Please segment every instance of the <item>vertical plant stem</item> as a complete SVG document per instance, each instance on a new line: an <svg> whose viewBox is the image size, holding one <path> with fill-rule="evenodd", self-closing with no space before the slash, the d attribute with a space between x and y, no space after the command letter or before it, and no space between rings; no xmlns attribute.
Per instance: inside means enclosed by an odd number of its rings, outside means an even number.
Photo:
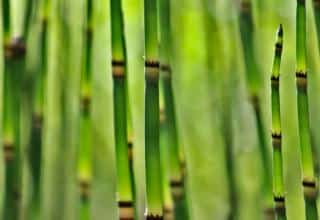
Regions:
<svg viewBox="0 0 320 220"><path fill-rule="evenodd" d="M114 98L114 123L115 133L116 155L117 175L118 193L119 219L134 219L135 214L134 211L134 188L133 190L134 182L133 177L132 148L129 153L129 147L133 146L131 141L128 141L128 129L130 125L128 122L128 100L127 93L128 95L127 84L127 64L126 49L124 31L124 21L122 9L122 0L111 0L111 25L112 57L113 88Z"/></svg>
<svg viewBox="0 0 320 220"><path fill-rule="evenodd" d="M164 95L165 124L165 127L167 131L167 135L168 141L167 145L169 153L169 172L170 184L172 191L173 198L175 202L175 213L176 219L188 219L188 212L185 194L185 187L183 169L184 171L183 163L180 156L180 152L184 150L179 147L175 113L175 107L173 90L172 85L172 77L171 58L172 48L170 18L171 13L170 2L169 0L161 0L159 5L160 7L160 26L161 40L160 49L161 65L162 83Z"/></svg>
<svg viewBox="0 0 320 220"><path fill-rule="evenodd" d="M93 32L93 0L87 0L86 7L85 23L85 27L84 31L85 35L84 39L85 39L83 55L83 67L82 69L80 93L81 93L80 101L81 105L80 118L80 136L81 138L78 155L78 175L80 195L80 204L79 219L84 220L90 220L90 200L92 176L92 128L91 115L92 79L91 81L92 76L91 71L92 67L91 62L92 58Z"/></svg>
<svg viewBox="0 0 320 220"><path fill-rule="evenodd" d="M320 49L320 0L313 0L313 6L315 19L316 27L317 35L318 43L319 51Z"/></svg>
<svg viewBox="0 0 320 220"><path fill-rule="evenodd" d="M296 17L296 74L297 94L298 116L301 156L301 159L303 178L302 184L303 186L305 203L306 219L311 220L318 219L318 213L316 203L318 191L316 179L314 171L314 165L312 153L310 130L308 99L307 78L306 48L306 13L305 0L297 0Z"/></svg>
<svg viewBox="0 0 320 220"><path fill-rule="evenodd" d="M253 35L254 30L253 23L251 4L251 2L247 0L242 0L241 4L240 21L241 38L244 52L244 59L246 70L246 74L248 89L249 94L251 103L254 111L258 136L259 144L259 148L263 171L262 182L262 187L264 202L264 213L266 218L269 219L274 217L274 211L272 207L272 184L270 158L267 146L266 135L265 127L264 127L261 109L260 99L258 94L261 86L261 76L259 72L256 59L254 54Z"/></svg>
<svg viewBox="0 0 320 220"><path fill-rule="evenodd" d="M145 148L146 182L147 202L146 219L150 220L155 219L163 219L163 204L161 184L162 179L161 174L159 136L159 72L160 66L158 50L158 0L144 0L145 42L145 78L146 82L145 93Z"/></svg>
<svg viewBox="0 0 320 220"><path fill-rule="evenodd" d="M283 44L283 30L281 24L277 34L277 41L275 45L275 52L272 71L271 78L271 99L272 121L272 134L273 156L273 185L274 203L276 218L280 220L285 220L286 218L285 193L284 186L282 149L282 138L281 125L280 96L279 92L280 80L280 68Z"/></svg>

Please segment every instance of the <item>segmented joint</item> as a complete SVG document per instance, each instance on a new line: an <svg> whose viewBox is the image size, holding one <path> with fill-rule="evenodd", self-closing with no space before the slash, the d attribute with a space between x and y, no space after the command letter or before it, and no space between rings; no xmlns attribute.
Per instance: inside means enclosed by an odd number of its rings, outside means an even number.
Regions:
<svg viewBox="0 0 320 220"><path fill-rule="evenodd" d="M272 144L274 148L281 148L282 134L280 133L273 132L272 135Z"/></svg>
<svg viewBox="0 0 320 220"><path fill-rule="evenodd" d="M285 201L285 197L283 196L274 196L274 202L279 203L284 203Z"/></svg>
<svg viewBox="0 0 320 220"><path fill-rule="evenodd" d="M113 58L112 63L112 73L114 78L123 78L125 75L125 70L126 64L124 60L114 60Z"/></svg>
<svg viewBox="0 0 320 220"><path fill-rule="evenodd" d="M84 113L88 113L90 112L91 100L91 96L87 95L83 95L81 98L81 111Z"/></svg>
<svg viewBox="0 0 320 220"><path fill-rule="evenodd" d="M93 30L91 26L87 26L85 29L85 33L87 37L88 38L92 38L93 34Z"/></svg>
<svg viewBox="0 0 320 220"><path fill-rule="evenodd" d="M172 180L170 181L170 185L172 193L172 194L175 200L177 200L183 198L184 194L184 181L182 180Z"/></svg>
<svg viewBox="0 0 320 220"><path fill-rule="evenodd" d="M251 11L251 3L248 1L241 1L240 8L242 12L246 12Z"/></svg>
<svg viewBox="0 0 320 220"><path fill-rule="evenodd" d="M307 73L302 71L298 71L297 73L296 71L296 80L297 88L300 90L306 90L307 88Z"/></svg>
<svg viewBox="0 0 320 220"><path fill-rule="evenodd" d="M11 142L4 142L3 151L4 149L4 157L6 162L9 162L13 160L14 156L14 144Z"/></svg>
<svg viewBox="0 0 320 220"><path fill-rule="evenodd" d="M8 43L4 45L5 53L5 58L10 60L14 59L18 59L25 56L26 52L26 47L25 43L21 37L18 37L14 38Z"/></svg>
<svg viewBox="0 0 320 220"><path fill-rule="evenodd" d="M80 190L80 194L81 200L85 201L88 200L88 199L90 195L90 182L87 180L80 180L79 183Z"/></svg>
<svg viewBox="0 0 320 220"><path fill-rule="evenodd" d="M253 95L251 96L250 97L250 101L252 104L254 109L257 110L258 110L260 106L259 103L259 97L257 95Z"/></svg>
<svg viewBox="0 0 320 220"><path fill-rule="evenodd" d="M147 214L146 216L146 220L163 220L163 216L159 215Z"/></svg>
<svg viewBox="0 0 320 220"><path fill-rule="evenodd" d="M281 54L282 53L283 45L282 43L277 42L275 45L276 54Z"/></svg>
<svg viewBox="0 0 320 220"><path fill-rule="evenodd" d="M42 128L43 120L43 115L40 113L34 113L32 119L33 127L37 129L41 129Z"/></svg>
<svg viewBox="0 0 320 220"><path fill-rule="evenodd" d="M168 64L161 64L160 66L160 70L163 78L166 79L170 79L171 77L172 70L170 65Z"/></svg>
<svg viewBox="0 0 320 220"><path fill-rule="evenodd" d="M312 180L304 179L302 182L304 190L304 194L305 198L310 199L316 199L318 194L317 184L316 184L315 180Z"/></svg>
<svg viewBox="0 0 320 220"><path fill-rule="evenodd" d="M132 163L133 159L133 144L132 140L128 140L128 154L129 162Z"/></svg>
<svg viewBox="0 0 320 220"><path fill-rule="evenodd" d="M153 60L145 60L146 76L146 80L149 81L158 81L159 77L160 63L159 61Z"/></svg>
<svg viewBox="0 0 320 220"><path fill-rule="evenodd" d="M276 76L272 75L271 78L271 85L275 87L279 86L280 81L280 77L278 76Z"/></svg>
<svg viewBox="0 0 320 220"><path fill-rule="evenodd" d="M119 216L120 220L134 220L134 206L132 201L120 201L118 202L119 212Z"/></svg>

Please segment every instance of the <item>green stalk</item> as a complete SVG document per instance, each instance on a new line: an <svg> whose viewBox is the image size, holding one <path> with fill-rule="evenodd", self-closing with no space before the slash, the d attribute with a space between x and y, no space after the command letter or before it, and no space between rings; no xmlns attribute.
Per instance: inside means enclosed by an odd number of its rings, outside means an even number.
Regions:
<svg viewBox="0 0 320 220"><path fill-rule="evenodd" d="M174 97L172 85L172 80L171 73L172 75L171 61L172 45L171 36L170 17L171 13L170 9L170 0L161 0L159 5L160 7L160 24L161 42L160 46L161 64L162 83L164 95L165 115L166 119L165 124L167 131L169 158L169 171L170 183L172 190L173 198L175 202L175 213L176 219L188 219L188 211L185 194L184 173L183 174L184 167L182 167L184 163L181 161L180 152L183 152L183 150L179 148L178 137L176 125L175 109L174 102Z"/></svg>
<svg viewBox="0 0 320 220"><path fill-rule="evenodd" d="M306 50L306 13L305 0L297 0L296 17L296 73L297 95L298 115L301 158L303 177L302 186L303 184L304 194L306 215L306 219L309 220L318 219L318 213L316 203L318 191L317 187L317 183L314 171L314 164L313 160L311 142L310 131L309 112L308 101L307 78Z"/></svg>
<svg viewBox="0 0 320 220"><path fill-rule="evenodd" d="M161 171L159 136L159 71L160 67L158 49L158 0L144 0L144 7L145 43L145 79L146 83L145 92L145 146L146 184L147 202L146 219L150 220L155 219L163 219L163 205L161 181L162 180Z"/></svg>
<svg viewBox="0 0 320 220"><path fill-rule="evenodd" d="M29 161L31 170L31 174L33 186L33 194L31 200L31 219L38 219L40 216L40 202L41 175L42 145L43 123L44 115L43 117L45 82L45 75L47 71L47 43L48 33L47 29L48 25L48 14L49 0L43 0L40 5L41 9L40 22L41 26L40 49L41 49L40 53L41 61L39 70L34 78L35 82L33 86L33 107L30 144L29 145Z"/></svg>
<svg viewBox="0 0 320 220"><path fill-rule="evenodd" d="M271 78L271 92L272 126L272 134L273 156L273 185L274 203L276 218L280 220L285 220L286 218L285 193L284 186L283 178L284 180L283 173L282 142L281 122L280 105L280 96L279 92L280 80L280 68L282 52L283 44L283 32L282 25L280 25L277 35L277 41L275 45L275 52L272 71Z"/></svg>
<svg viewBox="0 0 320 220"><path fill-rule="evenodd" d="M91 62L92 58L93 32L93 21L92 23L93 15L93 0L87 0L86 10L85 33L85 39L83 55L83 66L81 78L81 95L80 100L81 104L80 119L80 135L81 139L79 147L78 156L78 175L80 195L80 205L79 218L82 220L90 220L90 197L92 177L92 131L91 112L92 74L91 72L92 66Z"/></svg>
<svg viewBox="0 0 320 220"><path fill-rule="evenodd" d="M129 112L127 106L128 106L127 73L127 64L126 49L124 31L124 21L122 9L122 0L111 0L111 25L112 57L113 88L114 98L114 123L115 133L116 155L117 174L118 194L119 215L120 219L134 219L135 215L134 208L134 191L133 187L134 183L133 174L132 149L129 158L129 144L132 148L132 142L129 143L128 138L128 131L130 124L128 122L129 117L128 116Z"/></svg>
<svg viewBox="0 0 320 220"><path fill-rule="evenodd" d="M320 40L319 42L320 38L320 0L313 0L313 6L315 19L316 27L318 43L319 51L320 49Z"/></svg>
<svg viewBox="0 0 320 220"><path fill-rule="evenodd" d="M247 0L243 0L241 3L240 22L240 31L244 54L244 58L246 70L246 75L248 88L251 104L254 110L257 130L258 135L260 156L261 158L263 170L262 182L262 187L264 202L264 213L267 218L273 218L274 214L274 211L272 207L272 178L271 169L270 158L267 146L266 133L265 128L263 122L259 94L258 94L261 87L261 76L259 73L257 62L254 54L253 35L254 29L251 6L251 2Z"/></svg>

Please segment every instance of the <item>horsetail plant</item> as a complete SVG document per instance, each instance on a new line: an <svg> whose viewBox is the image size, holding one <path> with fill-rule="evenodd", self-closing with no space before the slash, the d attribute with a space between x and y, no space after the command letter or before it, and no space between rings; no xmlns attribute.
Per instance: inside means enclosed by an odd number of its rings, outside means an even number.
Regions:
<svg viewBox="0 0 320 220"><path fill-rule="evenodd" d="M161 38L160 49L160 53L161 63L160 68L162 77L162 81L164 100L164 104L165 118L168 120L165 120L165 125L167 132L168 144L169 158L169 173L170 183L172 194L175 204L175 215L176 219L188 219L188 213L185 192L184 176L183 172L184 168L180 156L181 149L179 148L178 137L177 133L175 112L174 99L171 74L172 74L171 61L171 57L170 57L172 50L170 19L170 0L160 0L160 33Z"/></svg>
<svg viewBox="0 0 320 220"><path fill-rule="evenodd" d="M33 86L33 99L31 133L29 148L29 153L30 173L32 178L33 186L33 194L31 200L31 218L36 219L40 217L40 200L41 172L42 162L41 164L42 156L42 145L43 123L44 115L43 117L44 107L45 75L47 71L47 56L48 20L48 16L49 0L43 0L40 3L39 11L40 9L40 23L41 27L40 34L40 67L34 78L35 82Z"/></svg>
<svg viewBox="0 0 320 220"><path fill-rule="evenodd" d="M159 138L159 74L160 66L158 50L158 0L144 0L144 14L145 36L145 79L146 83L145 90L145 155L146 177L146 194L147 200L146 219L148 220L163 219L163 205L161 181L162 179L161 172Z"/></svg>
<svg viewBox="0 0 320 220"><path fill-rule="evenodd" d="M127 76L127 64L126 49L124 31L124 21L122 9L122 0L111 0L111 31L112 53L112 64L113 84L114 106L114 122L115 134L116 156L118 191L118 197L119 215L120 219L134 219L135 215L134 206L134 194L135 190L133 188L134 182L133 178L132 147L132 142L129 143L128 138L128 117Z"/></svg>
<svg viewBox="0 0 320 220"><path fill-rule="evenodd" d="M4 203L3 218L8 220L20 218L21 201L20 197L21 193L21 186L22 180L21 169L20 136L20 105L22 78L24 77L25 67L26 47L25 42L30 23L31 16L26 13L25 24L23 33L17 33L17 36L13 36L11 20L13 16L18 16L17 10L11 10L12 6L11 1L7 0L2 1L3 31L5 63L4 78L4 112L3 116L4 134L4 138L3 142L5 162L5 190ZM28 3L32 4L33 0Z"/></svg>
<svg viewBox="0 0 320 220"><path fill-rule="evenodd" d="M272 71L271 78L271 99L272 121L272 134L273 156L273 188L275 213L277 218L276 219L282 220L286 220L285 197L284 185L283 176L283 169L282 146L282 141L280 105L280 96L279 92L280 80L280 69L283 44L283 29L281 24L277 33L277 40L275 46L275 52Z"/></svg>
<svg viewBox="0 0 320 220"><path fill-rule="evenodd" d="M78 151L78 176L80 196L80 202L79 219L84 220L90 220L90 196L92 177L92 138L91 105L92 76L91 71L92 50L93 32L93 24L92 20L93 14L93 0L87 0L86 6L85 25L84 33L85 33L84 40L85 38L83 53L83 64L80 87L80 103L81 107L80 116L80 135L81 139Z"/></svg>
<svg viewBox="0 0 320 220"><path fill-rule="evenodd" d="M316 202L318 192L313 160L311 143L310 132L309 111L308 102L307 79L306 43L306 5L305 0L297 0L296 17L296 75L297 97L298 116L299 132L300 141L301 157L302 170L303 174L303 179L302 183L304 191L305 208L306 214L306 219L311 220L318 219L318 214Z"/></svg>
<svg viewBox="0 0 320 220"><path fill-rule="evenodd" d="M313 0L313 5L315 20L317 35L318 43L319 51L320 49L320 40L319 42L320 36L320 1L318 0Z"/></svg>
<svg viewBox="0 0 320 220"><path fill-rule="evenodd" d="M266 217L274 215L274 211L272 207L272 184L270 158L267 147L266 132L263 123L260 100L259 95L259 90L261 86L261 77L258 68L254 53L253 36L253 30L254 32L252 13L251 4L250 0L241 0L240 17L240 32L244 53L244 60L246 71L246 75L249 95L250 97L250 101L254 111L256 124L259 143L259 148L263 169L263 178L262 176L263 187L264 209L264 213Z"/></svg>

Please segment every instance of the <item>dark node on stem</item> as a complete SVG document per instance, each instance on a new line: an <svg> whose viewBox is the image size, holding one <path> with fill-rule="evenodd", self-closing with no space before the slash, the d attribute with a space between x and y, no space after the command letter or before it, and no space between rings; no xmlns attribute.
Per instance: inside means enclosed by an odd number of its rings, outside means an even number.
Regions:
<svg viewBox="0 0 320 220"><path fill-rule="evenodd" d="M36 129L41 129L42 127L43 119L43 115L40 113L34 113L32 119L33 127Z"/></svg>
<svg viewBox="0 0 320 220"><path fill-rule="evenodd" d="M156 60L146 60L145 63L145 67L150 68L155 68L159 69L160 67L160 62Z"/></svg>
<svg viewBox="0 0 320 220"><path fill-rule="evenodd" d="M20 191L16 190L18 189L13 189L15 190L11 193L13 193L13 198L15 202L19 202L21 199L21 195Z"/></svg>
<svg viewBox="0 0 320 220"><path fill-rule="evenodd" d="M86 37L89 39L91 39L93 35L93 31L92 27L87 27L85 30Z"/></svg>
<svg viewBox="0 0 320 220"><path fill-rule="evenodd" d="M314 2L314 7L319 8L320 8L320 0L316 0L312 1Z"/></svg>
<svg viewBox="0 0 320 220"><path fill-rule="evenodd" d="M271 78L271 82L272 86L279 86L279 82L280 78L281 77L277 76L272 75Z"/></svg>
<svg viewBox="0 0 320 220"><path fill-rule="evenodd" d="M305 4L305 0L297 0L298 4L303 4L304 5Z"/></svg>
<svg viewBox="0 0 320 220"><path fill-rule="evenodd" d="M310 180L304 179L302 183L303 185L304 191L304 195L306 199L308 199L312 200L317 198L318 192L317 185L315 181L314 180Z"/></svg>
<svg viewBox="0 0 320 220"><path fill-rule="evenodd" d="M123 78L125 75L125 68L126 64L124 60L114 60L113 58L112 63L112 73L114 78Z"/></svg>
<svg viewBox="0 0 320 220"><path fill-rule="evenodd" d="M171 188L172 192L172 194L175 200L182 199L184 195L184 184L183 180L171 180L170 183Z"/></svg>
<svg viewBox="0 0 320 220"><path fill-rule="evenodd" d="M157 215L149 214L146 216L146 220L163 220L163 216Z"/></svg>
<svg viewBox="0 0 320 220"><path fill-rule="evenodd" d="M161 64L160 67L160 69L162 73L162 77L165 79L171 79L171 72L172 74L171 66L168 64Z"/></svg>
<svg viewBox="0 0 320 220"><path fill-rule="evenodd" d="M272 207L268 207L270 208L265 208L264 210L264 214L267 220L268 219L269 220L274 219L275 213L275 209Z"/></svg>
<svg viewBox="0 0 320 220"><path fill-rule="evenodd" d="M14 156L14 144L11 142L6 142L5 140L4 145L4 157L6 162L9 162L13 160Z"/></svg>
<svg viewBox="0 0 320 220"><path fill-rule="evenodd" d="M132 201L120 201L118 202L119 210L119 214L120 220L134 220L134 205Z"/></svg>
<svg viewBox="0 0 320 220"><path fill-rule="evenodd" d="M283 44L278 42L278 43L275 44L275 48L276 52L277 55L281 55L283 47Z"/></svg>
<svg viewBox="0 0 320 220"><path fill-rule="evenodd" d="M161 109L160 107L160 114L159 118L160 122L160 125L164 124L166 120L165 111L166 110L162 107Z"/></svg>
<svg viewBox="0 0 320 220"><path fill-rule="evenodd" d="M274 200L276 203L280 202L278 203L285 202L285 197L283 196L274 196Z"/></svg>
<svg viewBox="0 0 320 220"><path fill-rule="evenodd" d="M89 113L90 109L91 99L91 97L87 95L85 95L81 97L81 111L86 114Z"/></svg>
<svg viewBox="0 0 320 220"><path fill-rule="evenodd" d="M87 200L89 198L90 194L90 182L87 180L80 180L79 182L80 192L81 200Z"/></svg>
<svg viewBox="0 0 320 220"><path fill-rule="evenodd" d="M18 59L25 56L26 52L26 46L24 41L23 38L19 37L14 37L9 43L5 44L5 58L8 59Z"/></svg>
<svg viewBox="0 0 320 220"><path fill-rule="evenodd" d="M132 164L133 158L133 144L132 140L129 139L128 142L128 156L130 164Z"/></svg>
<svg viewBox="0 0 320 220"><path fill-rule="evenodd" d="M241 7L241 11L243 12L247 12L251 10L251 3L248 1L242 1L240 7Z"/></svg>
<svg viewBox="0 0 320 220"><path fill-rule="evenodd" d="M160 66L160 62L155 60L145 60L146 76L146 80L149 82L158 83L159 75Z"/></svg>
<svg viewBox="0 0 320 220"><path fill-rule="evenodd" d="M281 148L281 143L282 137L281 133L279 133L273 132L272 135L272 143L274 148Z"/></svg>
<svg viewBox="0 0 320 220"><path fill-rule="evenodd" d="M302 71L298 71L297 73L296 71L296 78L297 88L300 90L306 91L307 89L307 73Z"/></svg>
<svg viewBox="0 0 320 220"><path fill-rule="evenodd" d="M257 110L259 109L259 97L256 95L251 95L250 100L254 109Z"/></svg>

